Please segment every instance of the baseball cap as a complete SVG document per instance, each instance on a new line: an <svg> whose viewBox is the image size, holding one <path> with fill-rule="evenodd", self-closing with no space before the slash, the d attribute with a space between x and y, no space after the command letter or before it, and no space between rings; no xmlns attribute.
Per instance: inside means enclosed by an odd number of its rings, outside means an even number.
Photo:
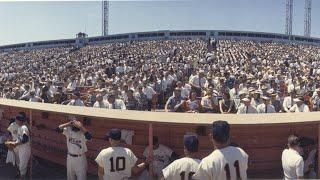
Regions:
<svg viewBox="0 0 320 180"><path fill-rule="evenodd" d="M26 121L26 117L21 114L18 114L15 119L23 122Z"/></svg>
<svg viewBox="0 0 320 180"><path fill-rule="evenodd" d="M190 136L185 136L184 139L184 145L186 149L190 152L197 152L198 150L198 148L199 142L197 137L193 135L188 135Z"/></svg>
<svg viewBox="0 0 320 180"><path fill-rule="evenodd" d="M228 123L228 122L220 120L218 121L214 121L212 125L212 136L215 141L222 144L223 143L227 142L228 138L229 140L229 135L230 127Z"/></svg>
<svg viewBox="0 0 320 180"><path fill-rule="evenodd" d="M119 129L113 128L115 129L110 129L108 133L107 134L107 138L110 138L114 140L120 140L121 138L121 130Z"/></svg>

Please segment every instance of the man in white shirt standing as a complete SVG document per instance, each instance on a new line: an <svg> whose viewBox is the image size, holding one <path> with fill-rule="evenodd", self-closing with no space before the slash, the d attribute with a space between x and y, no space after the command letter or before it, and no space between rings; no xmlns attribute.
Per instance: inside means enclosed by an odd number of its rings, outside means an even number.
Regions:
<svg viewBox="0 0 320 180"><path fill-rule="evenodd" d="M198 147L199 143L198 138L194 135L186 135L184 138L184 152L186 157L176 160L169 165L164 169L162 170L163 174L162 180L172 180L183 179L187 180L191 178L198 168L198 166L201 160L195 158L195 154L198 150Z"/></svg>
<svg viewBox="0 0 320 180"><path fill-rule="evenodd" d="M153 97L156 93L156 92L150 85L146 84L144 89L144 93L146 94L148 102L148 111L151 111L152 107L152 101Z"/></svg>
<svg viewBox="0 0 320 180"><path fill-rule="evenodd" d="M86 141L93 139L91 133L86 130L81 123L81 122L74 120L73 120L69 122L64 124L59 125L57 131L64 134L66 136L67 142L68 155L67 156L67 179L70 180L86 180L87 166L87 161L85 153L87 152L87 148Z"/></svg>
<svg viewBox="0 0 320 180"><path fill-rule="evenodd" d="M136 175L142 172L147 166L149 162L149 158L145 162L138 165L137 162L137 158L131 150L120 146L121 134L121 129L111 129L108 133L107 137L109 138L110 147L102 150L98 155L95 160L98 165L98 172L99 180L119 180L131 178L132 174Z"/></svg>
<svg viewBox="0 0 320 180"><path fill-rule="evenodd" d="M211 142L212 140L215 150L209 155L203 159L199 165L198 169L192 179L201 180L214 180L237 179L247 179L248 157L245 151L238 147L230 146L230 128L229 124L225 121L214 121L212 127Z"/></svg>
<svg viewBox="0 0 320 180"><path fill-rule="evenodd" d="M203 70L200 70L198 74L199 75L194 76L190 79L189 83L191 86L192 90L196 92L198 97L201 97L202 91L206 88L207 88L208 83L207 82L206 78L205 77L204 78L205 74Z"/></svg>
<svg viewBox="0 0 320 180"><path fill-rule="evenodd" d="M304 162L302 156L299 154L302 152L302 148L300 146L300 140L297 136L291 135L290 135L288 139L288 149L285 149L282 153L282 165L284 173L284 178L287 179L303 179L304 173Z"/></svg>

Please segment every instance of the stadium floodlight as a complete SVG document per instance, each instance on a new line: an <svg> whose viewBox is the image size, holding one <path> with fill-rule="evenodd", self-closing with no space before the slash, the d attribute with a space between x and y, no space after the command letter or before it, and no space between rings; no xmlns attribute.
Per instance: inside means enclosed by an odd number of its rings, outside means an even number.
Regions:
<svg viewBox="0 0 320 180"><path fill-rule="evenodd" d="M109 1L102 1L102 36L104 36L108 35L109 25Z"/></svg>
<svg viewBox="0 0 320 180"><path fill-rule="evenodd" d="M304 35L308 37L310 37L311 33L311 12L312 0L305 0L305 9L304 24Z"/></svg>
<svg viewBox="0 0 320 180"><path fill-rule="evenodd" d="M286 19L285 30L285 34L290 35L292 35L292 29L293 13L293 0L286 0Z"/></svg>

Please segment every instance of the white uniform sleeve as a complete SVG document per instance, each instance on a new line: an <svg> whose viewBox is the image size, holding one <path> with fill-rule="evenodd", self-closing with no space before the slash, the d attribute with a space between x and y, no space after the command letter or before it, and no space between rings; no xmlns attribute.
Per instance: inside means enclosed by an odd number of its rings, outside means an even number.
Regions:
<svg viewBox="0 0 320 180"><path fill-rule="evenodd" d="M296 163L296 173L298 177L303 177L304 175L304 162L302 158L302 156Z"/></svg>
<svg viewBox="0 0 320 180"><path fill-rule="evenodd" d="M175 169L175 162L172 162L172 163L162 170L163 176L165 180L170 179L174 178L172 177L174 169Z"/></svg>
<svg viewBox="0 0 320 180"><path fill-rule="evenodd" d="M22 128L22 135L26 135L29 136L29 131L27 127L26 126L22 126L21 130Z"/></svg>
<svg viewBox="0 0 320 180"><path fill-rule="evenodd" d="M103 151L101 151L96 158L95 161L99 166L105 168L104 166L103 159Z"/></svg>
<svg viewBox="0 0 320 180"><path fill-rule="evenodd" d="M11 134L12 132L12 127L13 129L12 122L7 129Z"/></svg>
<svg viewBox="0 0 320 180"><path fill-rule="evenodd" d="M136 166L135 165L138 159L137 158L131 150L129 150L128 157L129 155L130 161L131 166L130 167Z"/></svg>
<svg viewBox="0 0 320 180"><path fill-rule="evenodd" d="M193 175L193 179L198 180L209 180L213 179L211 172L210 174L210 169L207 164L208 163L206 163L202 161L199 165L199 166L194 176Z"/></svg>

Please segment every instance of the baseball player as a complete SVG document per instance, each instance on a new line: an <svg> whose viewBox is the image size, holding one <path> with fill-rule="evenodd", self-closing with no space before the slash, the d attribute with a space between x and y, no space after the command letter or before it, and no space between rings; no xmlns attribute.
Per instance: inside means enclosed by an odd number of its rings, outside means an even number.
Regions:
<svg viewBox="0 0 320 180"><path fill-rule="evenodd" d="M11 141L16 142L18 138L18 131L19 125L15 122L15 118L11 118L13 119L10 124L8 128L7 129L9 133L10 139L9 137L9 141ZM12 160L8 162L7 160L7 163L11 162L15 167L16 164L17 166L19 162L18 157L18 150L17 148L13 148L9 146L8 145L8 150L7 157L7 159L9 155L10 157L10 154L13 154L14 156ZM8 142L6 142L6 144L11 144Z"/></svg>
<svg viewBox="0 0 320 180"><path fill-rule="evenodd" d="M162 180L175 180L184 179L186 180L191 179L192 175L195 173L198 168L199 164L201 160L195 158L195 154L198 150L198 146L199 142L197 137L193 135L189 136L185 136L184 139L184 152L186 157L176 160L169 165L164 169L162 170L163 174Z"/></svg>
<svg viewBox="0 0 320 180"><path fill-rule="evenodd" d="M87 161L85 153L87 152L87 150L86 141L92 139L92 135L91 134L81 123L81 122L74 120L71 121L67 123L63 124L61 124L58 128L58 132L62 133L66 136L67 142L68 155L67 156L67 179L70 180L84 180L86 179L87 165Z"/></svg>
<svg viewBox="0 0 320 180"><path fill-rule="evenodd" d="M25 124L26 118L24 115L20 114L18 114L15 119L15 122L19 127L17 131L17 140L8 142L7 143L8 146L12 146L15 149L17 149L19 162L18 166L19 168L20 177L23 178L24 178L27 172L28 163L30 158L31 152L30 140L30 136L28 128Z"/></svg>
<svg viewBox="0 0 320 180"><path fill-rule="evenodd" d="M282 153L282 165L284 173L284 178L287 179L303 179L304 173L304 162L303 158L300 154L302 153L302 149L300 145L300 140L297 136L291 135L288 139L288 149L285 149Z"/></svg>
<svg viewBox="0 0 320 180"><path fill-rule="evenodd" d="M137 175L143 171L147 166L149 162L149 159L142 163L138 165L137 162L137 158L131 150L120 146L121 134L121 129L112 129L108 132L108 136L110 147L102 150L98 155L95 160L98 165L98 172L99 180L121 180L130 178L132 174Z"/></svg>
<svg viewBox="0 0 320 180"><path fill-rule="evenodd" d="M160 144L157 136L154 136L153 139L153 167L153 176L156 178L160 178L163 176L162 171L169 163L178 158L178 155L168 147L164 145ZM141 180L147 178L145 177L149 177L149 173L146 171L144 171L140 177L139 179ZM149 147L145 148L143 155L145 158L149 157Z"/></svg>
<svg viewBox="0 0 320 180"><path fill-rule="evenodd" d="M197 180L213 180L236 179L247 179L247 173L246 173L248 165L248 156L241 148L235 147L230 145L230 136L229 134L230 128L229 124L225 121L215 121L212 126L212 130L211 139L215 148L215 150L208 156L203 159L202 160L193 178Z"/></svg>

